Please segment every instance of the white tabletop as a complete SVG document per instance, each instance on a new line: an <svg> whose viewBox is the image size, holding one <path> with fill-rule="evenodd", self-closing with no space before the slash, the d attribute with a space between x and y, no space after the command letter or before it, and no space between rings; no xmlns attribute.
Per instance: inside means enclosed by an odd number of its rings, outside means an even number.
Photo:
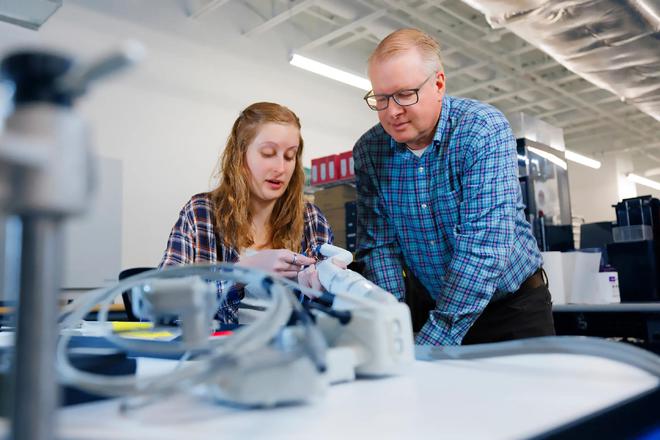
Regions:
<svg viewBox="0 0 660 440"><path fill-rule="evenodd" d="M258 410L233 408L217 404L193 395L176 395L125 415L118 414L118 401L106 401L69 407L60 411L60 439L187 439L326 438L433 438L494 439L524 438L541 433L656 387L658 379L636 368L604 359L584 356L554 354L513 356L467 361L416 362L406 376L355 382L332 386L324 398L310 404ZM139 372L163 368L164 362L146 359L140 363Z"/></svg>
<svg viewBox="0 0 660 440"><path fill-rule="evenodd" d="M553 312L627 312L660 313L660 302L644 302L642 303L621 303L599 304L566 304L552 305Z"/></svg>

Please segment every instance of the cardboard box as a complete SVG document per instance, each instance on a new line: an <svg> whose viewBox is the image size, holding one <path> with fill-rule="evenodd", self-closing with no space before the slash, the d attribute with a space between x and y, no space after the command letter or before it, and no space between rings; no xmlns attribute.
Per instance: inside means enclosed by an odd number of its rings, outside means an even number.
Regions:
<svg viewBox="0 0 660 440"><path fill-rule="evenodd" d="M315 194L315 204L319 207L331 226L335 239L334 244L348 250L349 244L352 244L351 252L355 250L355 238L357 230L357 215L356 199L357 195L356 190L352 185L346 184L341 184L336 186L317 191ZM348 240L346 236L353 236L353 241Z"/></svg>
<svg viewBox="0 0 660 440"><path fill-rule="evenodd" d="M338 209L334 209L323 211L324 214L336 236L337 231L344 231L346 230L344 210L340 208Z"/></svg>
<svg viewBox="0 0 660 440"><path fill-rule="evenodd" d="M341 209L343 211L347 202L355 201L357 197L356 189L352 185L346 184L341 184L336 186L318 191L315 194L315 203L327 217L326 211L334 209Z"/></svg>

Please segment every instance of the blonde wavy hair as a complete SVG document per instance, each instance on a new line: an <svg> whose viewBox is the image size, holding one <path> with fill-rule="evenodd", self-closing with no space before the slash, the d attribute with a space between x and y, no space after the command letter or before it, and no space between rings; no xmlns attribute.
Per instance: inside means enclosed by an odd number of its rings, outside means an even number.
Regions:
<svg viewBox="0 0 660 440"><path fill-rule="evenodd" d="M249 210L251 193L249 186L249 171L246 161L246 149L254 139L262 126L267 123L275 123L295 126L300 130L301 126L297 115L286 107L275 103L259 102L251 105L242 111L234 123L215 174L219 181L219 186L210 193L214 208L214 226L224 244L239 249L248 248L254 244L252 233L252 216ZM291 179L284 193L276 202L270 217L270 244L274 249L285 248L298 253L302 239L305 207L303 198L304 172L301 161L304 141L300 135L295 166Z"/></svg>

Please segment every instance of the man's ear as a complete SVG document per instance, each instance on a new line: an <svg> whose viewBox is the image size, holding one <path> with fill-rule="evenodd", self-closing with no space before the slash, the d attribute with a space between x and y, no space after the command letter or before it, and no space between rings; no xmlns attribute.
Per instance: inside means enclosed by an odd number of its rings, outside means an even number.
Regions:
<svg viewBox="0 0 660 440"><path fill-rule="evenodd" d="M442 96L444 95L446 83L445 85L445 75L443 70L441 70L436 73L435 80L435 84L437 93L441 95L440 96L439 100L442 100Z"/></svg>

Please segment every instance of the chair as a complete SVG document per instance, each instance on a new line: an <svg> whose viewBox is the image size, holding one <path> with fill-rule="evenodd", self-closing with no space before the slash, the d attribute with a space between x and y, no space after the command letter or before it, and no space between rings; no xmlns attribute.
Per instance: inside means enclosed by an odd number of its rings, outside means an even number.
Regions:
<svg viewBox="0 0 660 440"><path fill-rule="evenodd" d="M139 319L133 312L131 299L130 290L122 292L122 298L124 306L128 321L139 321ZM118 280L120 281L124 279L138 274L147 271L155 269L154 267L136 267L134 268L129 268L121 271L118 276Z"/></svg>

